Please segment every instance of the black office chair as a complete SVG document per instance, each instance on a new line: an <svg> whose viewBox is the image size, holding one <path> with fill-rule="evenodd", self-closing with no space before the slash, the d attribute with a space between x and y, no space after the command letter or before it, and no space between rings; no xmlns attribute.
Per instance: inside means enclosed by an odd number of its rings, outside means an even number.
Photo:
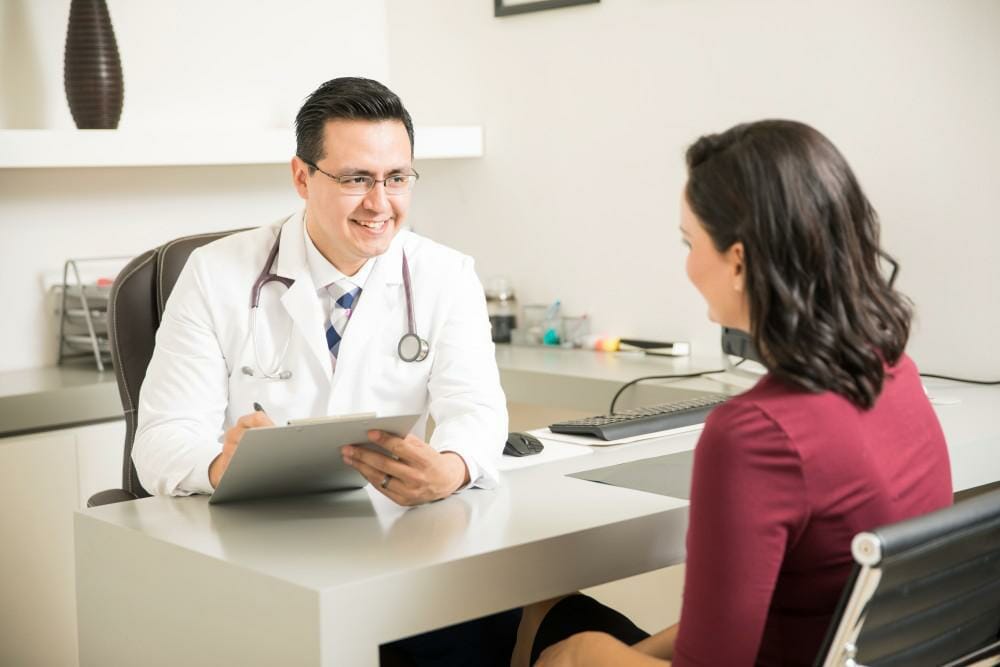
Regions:
<svg viewBox="0 0 1000 667"><path fill-rule="evenodd" d="M183 267L192 251L196 248L240 230L184 236L137 256L123 269L113 284L109 304L109 339L126 425L122 470L122 488L98 492L88 499L87 506L93 507L150 496L140 483L130 456L136 431L139 392L152 356L156 333L168 297Z"/></svg>
<svg viewBox="0 0 1000 667"><path fill-rule="evenodd" d="M851 546L856 565L846 587L824 645L815 663L816 667L860 667L1000 665L1000 491L994 491L962 501L946 509L857 535Z"/></svg>

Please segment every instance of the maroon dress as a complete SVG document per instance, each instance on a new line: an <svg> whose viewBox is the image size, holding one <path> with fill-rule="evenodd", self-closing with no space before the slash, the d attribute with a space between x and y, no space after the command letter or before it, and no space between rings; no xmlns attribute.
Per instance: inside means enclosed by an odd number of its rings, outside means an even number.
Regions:
<svg viewBox="0 0 1000 667"><path fill-rule="evenodd" d="M950 464L942 429L925 394L915 364L905 355L887 374L882 392L871 410L862 410L833 392L814 394L768 375L753 388L712 411L695 451L683 606L673 666L812 665L851 568L850 542L856 533L948 506L952 500Z"/></svg>

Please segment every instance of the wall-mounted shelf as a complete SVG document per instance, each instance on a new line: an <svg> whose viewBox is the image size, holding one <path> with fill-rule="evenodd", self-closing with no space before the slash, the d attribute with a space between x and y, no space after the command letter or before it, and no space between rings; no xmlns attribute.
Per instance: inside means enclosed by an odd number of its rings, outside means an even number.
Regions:
<svg viewBox="0 0 1000 667"><path fill-rule="evenodd" d="M290 130L223 131L202 129L194 130L0 130L0 168L57 168L151 166L279 164L287 163L294 152L294 133ZM415 127L415 159L436 159L482 157L483 153L483 132L480 126Z"/></svg>

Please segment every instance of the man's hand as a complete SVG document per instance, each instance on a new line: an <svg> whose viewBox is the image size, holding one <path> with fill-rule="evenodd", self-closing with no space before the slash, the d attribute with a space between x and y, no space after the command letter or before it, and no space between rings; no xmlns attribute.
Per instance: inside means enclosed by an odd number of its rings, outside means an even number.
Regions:
<svg viewBox="0 0 1000 667"><path fill-rule="evenodd" d="M410 435L403 438L380 431L368 431L368 437L371 442L390 452L391 457L356 445L349 445L342 448L343 461L358 470L374 487L399 505L416 505L444 498L469 483L469 471L462 457L454 452L439 452L416 436Z"/></svg>
<svg viewBox="0 0 1000 667"><path fill-rule="evenodd" d="M209 479L213 488L217 487L231 460L245 432L252 428L270 426L275 425L264 412L258 411L243 416L238 419L236 424L225 432L222 451L211 463L209 469Z"/></svg>

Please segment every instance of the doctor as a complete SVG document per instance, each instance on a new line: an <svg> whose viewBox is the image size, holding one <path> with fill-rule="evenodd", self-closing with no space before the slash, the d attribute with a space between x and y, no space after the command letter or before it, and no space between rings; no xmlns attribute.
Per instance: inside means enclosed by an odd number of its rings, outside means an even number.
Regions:
<svg viewBox="0 0 1000 667"><path fill-rule="evenodd" d="M392 453L393 459L358 447L344 447L342 456L380 491L399 504L413 505L440 499L469 486L492 488L498 483L497 465L506 436L507 414L494 357L483 291L470 258L403 229L418 174L413 167L413 130L410 116L397 96L377 81L344 77L324 83L307 100L296 117L297 152L291 163L292 184L305 203L303 210L273 224L228 236L193 251L168 301L140 397L133 458L142 484L150 493L180 495L213 492L247 429L298 418L367 412L424 415L405 439L373 430L369 437ZM428 414L436 425L429 443L423 438Z"/></svg>

